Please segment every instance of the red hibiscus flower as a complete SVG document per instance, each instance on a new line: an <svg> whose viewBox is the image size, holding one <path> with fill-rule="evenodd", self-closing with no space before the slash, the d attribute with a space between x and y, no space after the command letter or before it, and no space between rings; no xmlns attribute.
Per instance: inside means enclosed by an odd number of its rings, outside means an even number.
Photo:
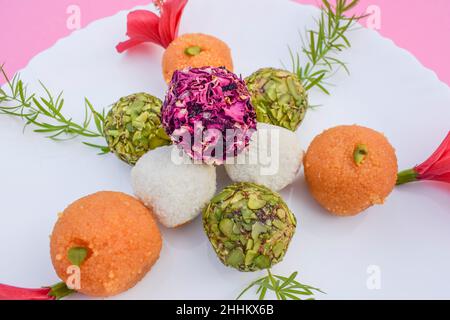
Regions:
<svg viewBox="0 0 450 320"><path fill-rule="evenodd" d="M51 287L47 287L36 289L20 288L2 284L0 284L0 300L57 300L62 298L75 292L68 288L64 282L61 282Z"/></svg>
<svg viewBox="0 0 450 320"><path fill-rule="evenodd" d="M158 16L154 13L146 10L138 10L130 12L127 17L127 35L129 39L116 45L117 52L121 53L135 46L145 42L149 42L157 44L165 48L177 37L179 24L182 13L187 2L187 0L170 0L162 1L153 1L160 11L160 16Z"/></svg>
<svg viewBox="0 0 450 320"><path fill-rule="evenodd" d="M443 182L450 183L450 131L444 140L438 148L426 161L421 164L414 167L414 168L402 171L398 174L397 185L420 180L430 180L439 181Z"/></svg>

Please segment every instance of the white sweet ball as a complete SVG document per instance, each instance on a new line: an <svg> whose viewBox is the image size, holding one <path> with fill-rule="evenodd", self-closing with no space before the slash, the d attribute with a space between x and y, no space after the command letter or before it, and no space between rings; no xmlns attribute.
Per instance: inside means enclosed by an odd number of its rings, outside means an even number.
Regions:
<svg viewBox="0 0 450 320"><path fill-rule="evenodd" d="M192 220L201 213L201 211L214 195L216 190L216 167L202 164L194 164L189 160L180 158L178 150L174 147L170 146L168 147L160 147L147 153L138 160L131 173L132 183L132 187L136 196L148 207L152 209L154 213L162 224L167 227L177 227Z"/></svg>
<svg viewBox="0 0 450 320"><path fill-rule="evenodd" d="M303 152L301 148L299 139L295 133L285 128L263 123L257 123L257 131L252 137L248 149L240 154L232 160L234 164L227 163L225 167L228 174L231 179L236 182L251 182L263 185L274 191L279 191L293 182L302 164Z"/></svg>

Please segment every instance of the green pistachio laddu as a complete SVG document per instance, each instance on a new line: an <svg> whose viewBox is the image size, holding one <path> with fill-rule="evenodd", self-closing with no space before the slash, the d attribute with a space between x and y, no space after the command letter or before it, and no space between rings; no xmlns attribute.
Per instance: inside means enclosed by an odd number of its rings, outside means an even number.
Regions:
<svg viewBox="0 0 450 320"><path fill-rule="evenodd" d="M283 259L296 227L296 219L280 195L263 186L251 183L237 183L227 187L221 192L215 196L203 211L203 223L204 229L219 259L226 265L242 271L253 271L269 268Z"/></svg>
<svg viewBox="0 0 450 320"><path fill-rule="evenodd" d="M161 100L147 93L137 93L122 98L116 103L113 106L106 116L104 126L104 132L106 140L111 151L115 153L119 158L128 163L134 165L140 157L144 155L147 151L152 150L158 147L171 144L171 141L165 132L160 121L160 112L162 104Z"/></svg>
<svg viewBox="0 0 450 320"><path fill-rule="evenodd" d="M286 128L293 131L297 129L304 117L308 106L308 95L301 82L295 74L285 70L270 68L261 68L245 79L248 88L252 98L251 101L256 111L258 121Z"/></svg>

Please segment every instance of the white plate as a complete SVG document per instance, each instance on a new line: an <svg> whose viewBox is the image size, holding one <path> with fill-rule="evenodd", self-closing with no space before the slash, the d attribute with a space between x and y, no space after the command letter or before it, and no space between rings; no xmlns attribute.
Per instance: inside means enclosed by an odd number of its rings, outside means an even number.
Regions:
<svg viewBox="0 0 450 320"><path fill-rule="evenodd" d="M385 205L374 207L354 218L338 218L328 215L310 198L301 173L296 182L281 192L299 219L299 227L284 261L273 269L283 275L299 269L302 281L321 288L329 294L317 298L450 298L450 231L450 188L442 184L422 183L407 185L394 190ZM49 256L49 235L56 220L56 214L79 197L101 190L117 190L130 193L130 168L112 155L100 156L77 140L65 143L55 143L28 129L23 135L21 120L0 116L0 215L0 282L28 287L52 284L57 281ZM333 125L358 123L384 132L396 148L400 168L410 167L426 158L436 148L448 131L450 123L450 89L412 56L375 32L365 29L352 32L350 37L353 47L339 57L350 63L351 77L341 72L332 80L336 86L329 97L313 90L310 95L311 103L324 105L309 113L298 132L305 150L315 135ZM21 75L34 89L39 78L55 92L64 89L66 101L65 112L81 120L84 96L88 96L97 108L108 106L120 97L134 92L145 91L163 97L166 86L162 78L160 64L162 49L150 45L141 47L123 55L116 54L114 46L125 37L126 11L112 17L100 20L62 40L33 59ZM278 0L225 1L191 0L187 6L181 25L181 32L202 32L216 35L228 43L232 49L236 72L245 76L260 67L271 66L280 67L282 61L289 65L288 44L295 50L300 46L298 32L313 23L319 12L316 8ZM114 298L127 299L233 299L248 282L258 277L259 273L241 273L223 266L215 256L202 230L200 218L177 230L163 229L164 244L160 259L148 275L137 286ZM369 290L366 284L372 264L381 270L381 290ZM225 173L220 169L220 187L228 183Z"/></svg>

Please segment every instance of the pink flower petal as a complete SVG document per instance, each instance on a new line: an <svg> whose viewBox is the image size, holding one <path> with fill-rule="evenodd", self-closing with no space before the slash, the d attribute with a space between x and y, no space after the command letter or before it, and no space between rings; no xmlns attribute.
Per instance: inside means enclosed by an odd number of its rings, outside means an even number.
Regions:
<svg viewBox="0 0 450 320"><path fill-rule="evenodd" d="M0 300L53 300L56 298L49 296L49 294L51 289L49 288L29 289L10 286L8 285L0 284Z"/></svg>
<svg viewBox="0 0 450 320"><path fill-rule="evenodd" d="M129 13L127 17L127 35L130 39L120 43L116 46L117 51L120 53L130 48L145 42L149 42L157 44L165 48L177 37L178 28L182 13L187 2L187 0L166 0L160 9L161 11L161 18L152 12L145 10L137 10Z"/></svg>
<svg viewBox="0 0 450 320"><path fill-rule="evenodd" d="M450 131L444 140L438 148L426 161L419 165L413 169L418 173L418 180L436 180L445 182L450 183Z"/></svg>

